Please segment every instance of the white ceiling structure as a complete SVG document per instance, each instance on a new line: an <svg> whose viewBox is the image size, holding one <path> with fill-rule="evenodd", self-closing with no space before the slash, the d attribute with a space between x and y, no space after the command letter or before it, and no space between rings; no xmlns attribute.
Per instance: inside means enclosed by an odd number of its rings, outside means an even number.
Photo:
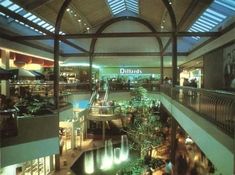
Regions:
<svg viewBox="0 0 235 175"><path fill-rule="evenodd" d="M171 32L171 24L168 12L161 0L86 0L73 0L67 9L63 19L60 34L62 35L73 34L95 34L98 29L107 21L114 20L118 17L127 16L134 17L141 20L147 21L158 32ZM25 44L31 47L39 48L49 53L53 53L53 39L26 40L23 36L46 36L53 35L55 22L59 10L64 0L34 0L30 1L20 0L0 0L0 23L1 35L6 39L11 38L11 41ZM197 0L168 0L174 11L179 32L215 32L222 31L235 22L235 1L231 0L207 0L203 1ZM94 63L104 66L118 66L123 65L130 66L155 67L160 67L160 54L159 45L155 37L110 37L108 38L98 38L95 46ZM89 51L92 38L87 37L85 38L68 39L60 42L60 52L62 60L69 64L84 62L89 63ZM178 37L178 45L177 50L179 54L178 59L178 65L188 61L188 56L194 49L213 37L188 36L190 37ZM122 20L106 27L103 33L120 33L152 32L147 26L137 21ZM165 55L164 58L164 66L171 66L171 45L169 36L161 36ZM13 37L23 37L17 40Z"/></svg>

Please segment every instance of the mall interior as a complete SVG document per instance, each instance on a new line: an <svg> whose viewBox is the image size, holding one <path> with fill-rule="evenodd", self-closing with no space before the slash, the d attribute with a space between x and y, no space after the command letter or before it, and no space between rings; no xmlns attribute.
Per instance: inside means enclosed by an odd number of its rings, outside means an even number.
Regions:
<svg viewBox="0 0 235 175"><path fill-rule="evenodd" d="M167 175L235 175L235 4L235 0L40 0L0 0L0 168L0 175Z"/></svg>

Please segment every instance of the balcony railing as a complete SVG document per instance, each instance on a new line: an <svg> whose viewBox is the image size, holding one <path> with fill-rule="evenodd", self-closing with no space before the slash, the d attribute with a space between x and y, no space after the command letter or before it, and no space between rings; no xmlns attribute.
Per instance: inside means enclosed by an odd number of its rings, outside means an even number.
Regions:
<svg viewBox="0 0 235 175"><path fill-rule="evenodd" d="M168 85L162 85L159 90L173 99L179 102L185 106L196 112L206 119L215 124L218 128L222 129L225 133L231 136L233 136L234 132L235 118L235 94L233 93L223 91L211 90L202 89L187 87L175 86L177 87L172 87Z"/></svg>

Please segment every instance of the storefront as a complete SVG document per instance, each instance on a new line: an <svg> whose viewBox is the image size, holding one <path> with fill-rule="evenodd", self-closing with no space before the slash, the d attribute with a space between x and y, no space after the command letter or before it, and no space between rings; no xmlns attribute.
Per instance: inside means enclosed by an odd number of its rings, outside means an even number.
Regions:
<svg viewBox="0 0 235 175"><path fill-rule="evenodd" d="M144 80L160 80L160 69L158 68L150 68L126 67L114 67L112 68L104 68L100 70L100 79L115 79L120 78L124 80L129 80L132 82Z"/></svg>
<svg viewBox="0 0 235 175"><path fill-rule="evenodd" d="M38 175L47 175L51 173L54 169L55 163L55 156L45 156L47 157L43 157L29 161L19 164L17 164L5 167L2 169L0 169L0 175Z"/></svg>
<svg viewBox="0 0 235 175"><path fill-rule="evenodd" d="M194 81L196 82L197 86L197 88L201 88L203 85L203 77L202 68L198 68L194 69L184 69L180 74L180 85L183 86L184 86L185 81L188 81L189 86L188 84L189 87L191 82L192 83Z"/></svg>

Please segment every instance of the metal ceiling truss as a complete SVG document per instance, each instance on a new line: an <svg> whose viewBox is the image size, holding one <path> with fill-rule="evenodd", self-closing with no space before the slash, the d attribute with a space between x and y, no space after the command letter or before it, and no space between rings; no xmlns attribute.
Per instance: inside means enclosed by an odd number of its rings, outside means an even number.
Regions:
<svg viewBox="0 0 235 175"><path fill-rule="evenodd" d="M93 55L94 57L105 56L103 57L110 56L162 56L162 54L161 52L111 52L107 53L94 53ZM90 54L84 53L62 53L64 54L60 54L64 57L89 57ZM188 54L188 52L178 52L178 56L187 56ZM170 52L165 52L163 56L172 56L172 53Z"/></svg>
<svg viewBox="0 0 235 175"><path fill-rule="evenodd" d="M93 38L91 39L98 38L120 38L125 37L123 38L134 37L171 37L172 33L173 32L137 32L131 33L125 32L123 33L113 33L87 34L70 34L60 35L58 36L60 40L65 39L78 39L89 38L87 39ZM207 37L217 37L221 35L221 32L178 32L176 33L177 37L190 37L194 36ZM31 36L12 36L13 39L18 40L44 40L53 39L53 36L47 35L36 35Z"/></svg>
<svg viewBox="0 0 235 175"><path fill-rule="evenodd" d="M42 32L51 37L54 38L54 33L51 32L44 28L45 27L40 26L24 17L4 7L0 5L0 12L8 16L13 19L17 20L29 26L35 28L33 29L37 29L37 30ZM65 39L61 39L61 41L70 46L83 52L88 52L87 50L73 43L72 42Z"/></svg>

